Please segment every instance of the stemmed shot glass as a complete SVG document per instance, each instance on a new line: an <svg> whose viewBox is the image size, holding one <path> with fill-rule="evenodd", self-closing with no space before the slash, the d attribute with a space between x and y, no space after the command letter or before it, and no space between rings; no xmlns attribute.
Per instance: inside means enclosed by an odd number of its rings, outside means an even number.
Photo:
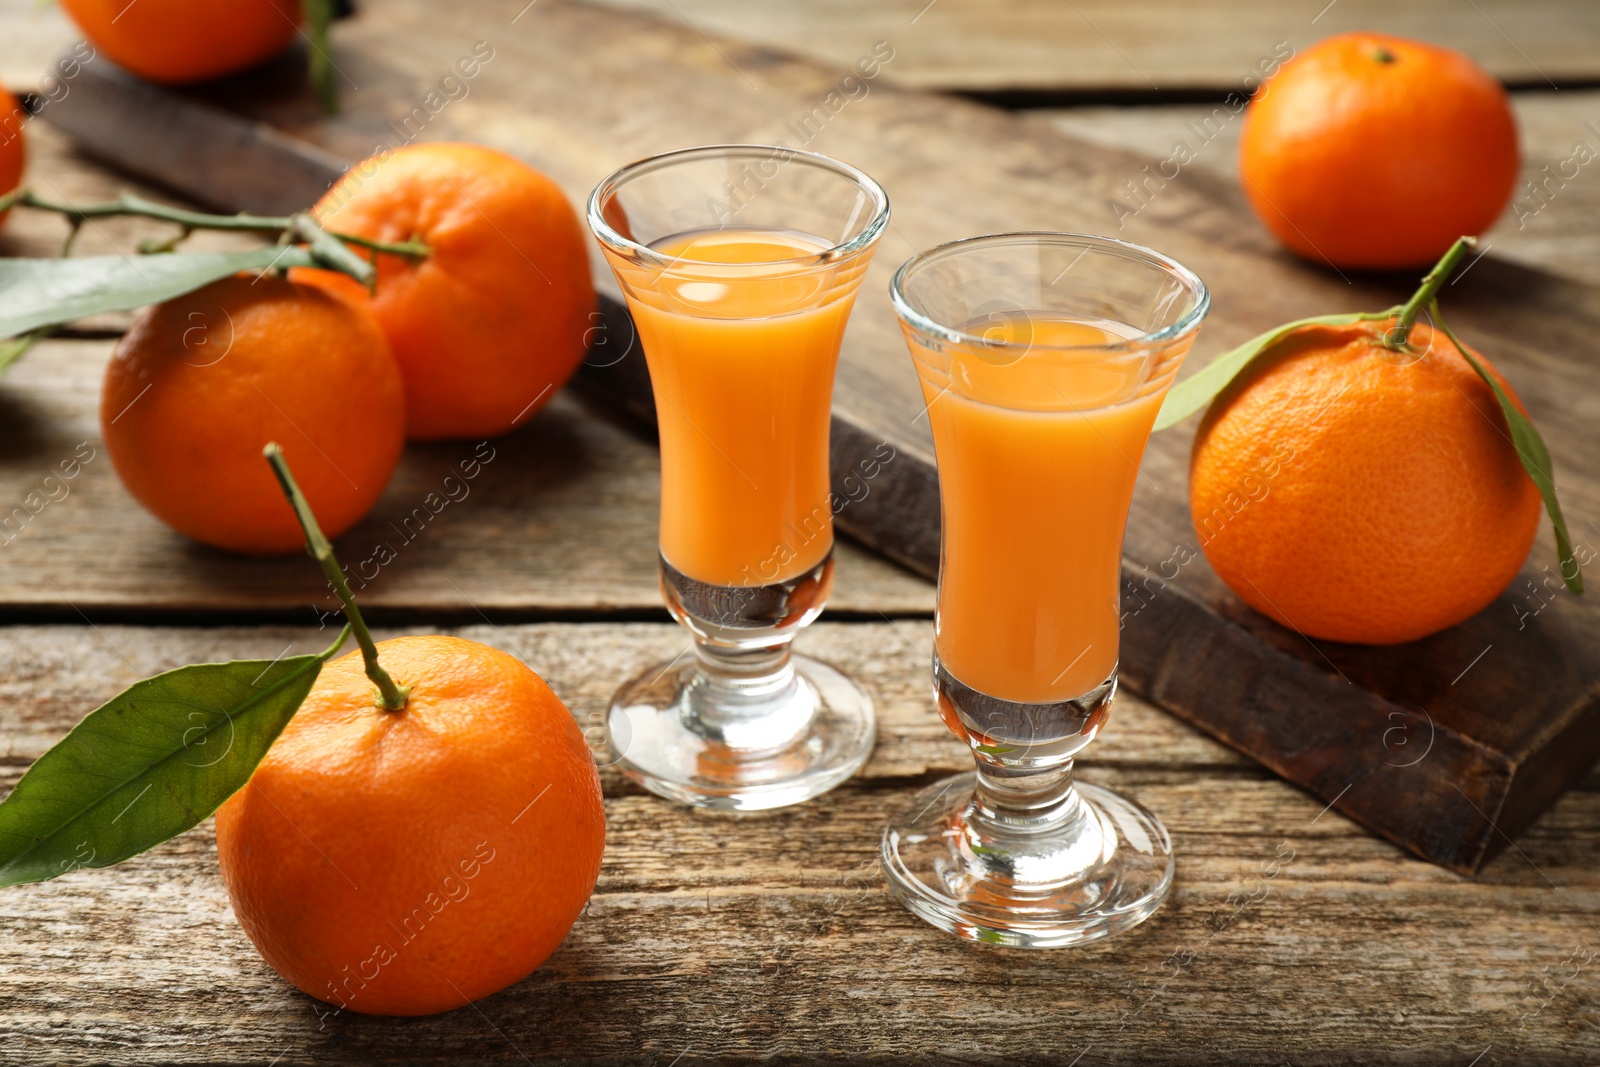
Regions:
<svg viewBox="0 0 1600 1067"><path fill-rule="evenodd" d="M1153 421L1208 308L1208 291L1192 271L1148 249L1100 237L1047 233L983 236L940 246L908 260L892 279L891 296L919 376L934 439L943 519L933 672L936 703L946 725L971 746L977 769L927 788L886 828L881 853L889 888L911 911L936 926L974 940L1041 949L1090 941L1132 926L1152 914L1171 888L1173 862L1169 836L1159 820L1143 807L1104 788L1073 781L1073 760L1105 724L1116 689L1121 548L1139 466Z"/></svg>
<svg viewBox="0 0 1600 1067"><path fill-rule="evenodd" d="M590 198L587 217L629 306L651 375L659 427L661 470L659 569L665 604L692 636L692 653L646 669L616 693L606 721L610 753L624 772L652 791L682 803L722 810L757 810L797 804L831 789L859 769L871 752L875 729L873 703L857 685L829 665L791 653L791 642L821 611L832 587L833 504L828 470L832 389L842 336L861 281L890 211L879 184L854 168L823 156L776 146L722 145L674 151L629 165L602 181Z"/></svg>

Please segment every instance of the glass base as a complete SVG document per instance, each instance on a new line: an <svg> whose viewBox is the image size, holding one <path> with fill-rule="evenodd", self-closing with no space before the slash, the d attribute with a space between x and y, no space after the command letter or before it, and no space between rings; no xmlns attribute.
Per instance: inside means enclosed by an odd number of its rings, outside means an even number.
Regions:
<svg viewBox="0 0 1600 1067"><path fill-rule="evenodd" d="M1171 888L1174 869L1170 837L1158 819L1143 807L1101 787L1076 782L1073 788L1081 802L1064 825L995 834L993 826L975 827L977 774L971 772L940 782L918 794L907 812L889 822L882 843L882 864L890 890L909 910L934 926L970 940L1023 948L1051 948L1091 942L1137 925L1157 910Z"/></svg>
<svg viewBox="0 0 1600 1067"><path fill-rule="evenodd" d="M760 701L759 713L743 718L723 717L715 727L696 708L707 680L697 661L658 664L633 678L614 695L607 720L608 748L617 768L652 792L683 804L720 811L755 811L785 807L813 799L845 781L868 760L876 734L873 702L855 683L827 664L794 654L792 678L779 692Z"/></svg>

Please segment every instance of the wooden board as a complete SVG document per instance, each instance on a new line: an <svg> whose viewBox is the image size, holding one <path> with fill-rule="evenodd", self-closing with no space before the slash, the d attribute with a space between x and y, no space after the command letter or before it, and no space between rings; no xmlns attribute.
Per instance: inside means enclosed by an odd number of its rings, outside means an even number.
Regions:
<svg viewBox="0 0 1600 1067"><path fill-rule="evenodd" d="M755 0L599 0L609 6L654 14L695 31L811 56L834 66L850 66L879 40L891 41L897 54L888 74L898 84L922 88L1006 93L1013 99L1079 98L1121 91L1127 98L1225 93L1240 88L1254 67L1282 41L1299 50L1330 34L1366 29L1413 37L1463 50L1504 81L1546 88L1600 80L1600 9L1584 0L1412 0L1401 5L1383 0L1138 0L886 0L866 5L850 0Z"/></svg>
<svg viewBox="0 0 1600 1067"><path fill-rule="evenodd" d="M533 977L475 1006L425 1020L330 1016L278 978L256 955L233 920L219 876L209 823L121 866L0 892L0 1060L8 1064L205 1064L592 1063L689 1066L744 1063L1164 1065L1593 1064L1600 1056L1595 927L1600 911L1600 776L1587 779L1475 881L1418 862L1136 697L1124 699L1082 764L1083 777L1127 790L1162 813L1174 835L1178 867L1173 896L1149 922L1125 936L1083 949L1030 953L965 944L918 922L885 892L874 861L882 822L916 787L969 761L926 703L927 621L817 625L801 641L861 679L880 708L880 745L861 777L791 813L735 820L690 814L633 790L607 770L608 849L597 892L560 951ZM327 635L308 628L73 627L0 628L0 791L82 713L137 676L191 661L320 648ZM671 624L467 627L461 634L512 651L542 672L593 736L615 679L646 658L676 655L684 636Z"/></svg>
<svg viewBox="0 0 1600 1067"><path fill-rule="evenodd" d="M1542 537L1526 578L1470 623L1406 649L1367 649L1305 641L1243 608L1200 561L1172 570L1176 555L1199 555L1183 501L1188 429L1158 435L1147 457L1126 546L1124 681L1422 855L1462 871L1474 871L1599 756L1600 608L1566 594L1539 592L1552 546ZM428 4L393 2L341 26L341 66L356 86L341 117L325 122L305 98L297 70L214 88L211 98L346 160L396 142L402 121L475 41L491 42L496 54L466 97L427 115L420 136L487 141L522 155L551 174L577 201L618 162L688 143L777 140L842 82L839 72L651 20L626 18L574 3L540 3L512 24L496 3L461 3L445 27ZM881 85L843 110L806 144L860 164L888 187L897 212L865 290L881 292L894 265L914 250L973 232L1037 228L1111 232L1158 247L1196 268L1213 286L1214 312L1195 354L1197 362L1273 324L1313 313L1393 305L1414 283L1323 273L1285 257L1252 219L1232 185L1203 176L1164 188L1119 230L1111 203L1150 161L1073 140L986 108ZM1488 258L1477 262L1448 295L1456 325L1497 361L1537 417L1554 453L1568 516L1586 549L1600 533L1600 443L1593 434L1600 401L1570 385L1593 374L1589 345L1600 326L1600 291ZM879 549L926 570L935 562L935 486L920 398L886 300L863 298L846 339L836 406L835 464L886 441L897 450L865 506L840 518ZM282 138L247 138L220 113L175 112L170 97L90 70L78 92L46 115L129 167L219 201L244 149L268 159L284 152Z"/></svg>

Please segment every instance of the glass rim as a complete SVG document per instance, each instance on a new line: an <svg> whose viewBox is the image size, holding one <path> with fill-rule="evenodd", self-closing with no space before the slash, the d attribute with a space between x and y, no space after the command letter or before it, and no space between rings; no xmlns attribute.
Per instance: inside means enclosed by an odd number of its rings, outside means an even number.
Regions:
<svg viewBox="0 0 1600 1067"><path fill-rule="evenodd" d="M890 282L891 302L898 317L925 335L950 343L974 346L987 349L1009 348L1061 351L1123 351L1148 348L1168 343L1195 331L1209 309L1210 290L1195 272L1168 256L1141 245L1109 237L1062 231L1018 231L977 235L946 242L913 255L898 267ZM1164 328L1108 343L1065 345L1025 341L997 341L938 322L912 307L903 289L911 272L937 259L986 245L1041 243L1048 242L1103 249L1126 258L1157 266L1176 276L1195 296L1193 306L1175 322Z"/></svg>
<svg viewBox="0 0 1600 1067"><path fill-rule="evenodd" d="M603 217L601 204L630 179L692 159L762 154L766 159L780 153L785 155L782 164L798 160L845 177L867 192L875 206L874 215L862 231L849 240L814 254L786 259L760 261L760 265L824 263L850 256L872 245L887 227L890 211L888 195L879 183L860 169L829 156L779 145L755 143L721 143L678 149L638 159L615 170L595 186L586 204L586 218L591 230L602 243L623 254L664 264L683 263L723 266L728 264L682 256L666 256L654 249L619 234Z"/></svg>

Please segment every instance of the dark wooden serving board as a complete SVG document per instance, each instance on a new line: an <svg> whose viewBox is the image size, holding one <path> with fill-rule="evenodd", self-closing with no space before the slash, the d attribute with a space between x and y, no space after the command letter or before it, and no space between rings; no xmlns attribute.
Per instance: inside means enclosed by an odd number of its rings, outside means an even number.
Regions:
<svg viewBox="0 0 1600 1067"><path fill-rule="evenodd" d="M1248 610L1197 560L1175 570L1170 560L1198 551L1183 497L1191 424L1156 436L1146 458L1125 547L1124 682L1420 856L1462 872L1475 872L1600 756L1600 609L1544 580L1554 553L1546 530L1518 582L1478 618L1413 646L1379 649L1307 641ZM663 149L717 141L796 141L792 126L839 87L843 72L728 41L714 41L687 27L556 0L530 5L461 1L441 23L437 5L399 1L370 7L339 27L337 61L348 81L344 113L330 120L316 114L291 63L184 96L135 83L98 62L44 116L120 167L218 208L281 211L308 205L345 163L413 136L492 143L544 169L578 202L615 165ZM847 335L835 407L833 464L838 475L887 442L896 450L865 500L839 515L848 532L909 567L931 576L937 563L937 487L921 401L883 290L894 265L919 248L973 233L1035 228L1116 233L1177 256L1209 281L1215 308L1192 358L1198 363L1275 323L1310 314L1390 306L1412 288L1412 280L1347 277L1297 263L1276 249L1231 185L1191 173L1171 182L1119 232L1110 204L1148 160L1084 143L961 99L892 89L886 78L849 102L804 145L860 164L888 188L896 213ZM1493 358L1518 389L1549 440L1572 532L1585 551L1600 541L1600 408L1590 347L1600 332L1600 290L1484 257L1445 295L1457 327ZM581 386L634 415L650 415L644 366L613 303L606 345L582 372ZM443 75L480 40L495 51L465 98L419 113ZM596 257L597 282L614 292Z"/></svg>

